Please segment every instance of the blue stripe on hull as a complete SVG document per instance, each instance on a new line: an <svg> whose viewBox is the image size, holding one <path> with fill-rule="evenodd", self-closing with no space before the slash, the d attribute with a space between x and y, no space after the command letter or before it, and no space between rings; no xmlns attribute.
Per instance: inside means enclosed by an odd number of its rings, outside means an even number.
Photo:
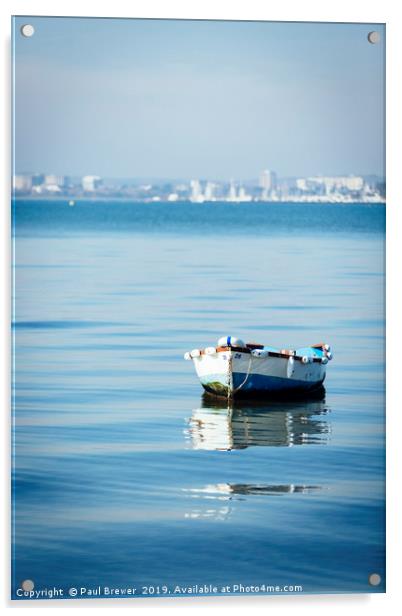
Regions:
<svg viewBox="0 0 402 616"><path fill-rule="evenodd" d="M254 374L250 374L246 379L246 373L233 373L233 386L235 390L246 380L239 392L245 393L272 392L276 393L290 391L309 391L318 387L322 384L323 380L313 382L270 376ZM209 375L202 378L201 382L206 390L216 393L223 393L222 389L227 389L227 383L226 378L221 375Z"/></svg>

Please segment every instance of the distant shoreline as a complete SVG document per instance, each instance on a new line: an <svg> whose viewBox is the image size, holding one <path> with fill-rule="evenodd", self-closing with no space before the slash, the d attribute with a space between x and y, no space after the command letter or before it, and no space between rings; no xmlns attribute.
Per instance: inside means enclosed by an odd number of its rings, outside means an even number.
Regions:
<svg viewBox="0 0 402 616"><path fill-rule="evenodd" d="M199 203L193 202L190 200L179 200L175 201L163 200L142 200L118 196L114 197L110 196L98 196L94 197L84 196L77 197L46 195L35 196L31 195L11 196L11 202L17 202L28 201L33 203L42 201L53 202L60 202L60 204L68 204L73 201L75 205L81 202L94 204L111 202L141 204L145 205L160 204L164 204L172 206L193 204L201 207L205 205L231 204L234 206L255 204L262 205L270 205L291 204L304 205L308 204L323 205L340 205L344 206L351 205L386 205L386 200L377 200L373 201L367 200L318 200L314 199L308 200L299 200L295 199L264 201L260 200L237 202L224 200L206 201Z"/></svg>

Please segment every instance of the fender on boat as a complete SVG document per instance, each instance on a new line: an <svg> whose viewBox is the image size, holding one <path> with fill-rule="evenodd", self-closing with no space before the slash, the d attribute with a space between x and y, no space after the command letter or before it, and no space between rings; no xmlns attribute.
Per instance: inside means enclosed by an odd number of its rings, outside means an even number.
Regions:
<svg viewBox="0 0 402 616"><path fill-rule="evenodd" d="M232 336L224 336L218 339L218 346L239 347L245 347L245 345L244 341L239 338Z"/></svg>

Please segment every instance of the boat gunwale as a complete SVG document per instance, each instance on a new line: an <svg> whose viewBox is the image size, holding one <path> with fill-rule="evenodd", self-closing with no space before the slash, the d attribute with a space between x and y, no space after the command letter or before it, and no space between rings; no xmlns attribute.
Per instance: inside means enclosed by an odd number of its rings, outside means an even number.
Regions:
<svg viewBox="0 0 402 616"><path fill-rule="evenodd" d="M238 352L246 354L251 354L252 350L255 350L247 347L225 346L219 346L215 349L217 353L230 351L234 352ZM291 357L295 360L302 362L304 356L288 353L270 351L266 351L268 357L273 357L287 359ZM312 363L322 363L322 358L316 357L309 357ZM209 355L205 349L200 349L200 355ZM313 348L321 348L319 347L310 347Z"/></svg>

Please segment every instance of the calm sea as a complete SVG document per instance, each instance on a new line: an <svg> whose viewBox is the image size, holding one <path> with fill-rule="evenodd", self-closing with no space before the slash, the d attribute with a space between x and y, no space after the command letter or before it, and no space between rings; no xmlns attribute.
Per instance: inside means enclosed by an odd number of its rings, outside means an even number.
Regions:
<svg viewBox="0 0 402 616"><path fill-rule="evenodd" d="M175 587L204 586L278 586L277 592L299 584L305 592L385 592L384 519L384 205L283 204L146 204L107 202L67 204L63 201L17 202L14 207L15 284L14 339L14 472L13 597L24 580L33 580L36 590L77 588L78 598L99 587L136 588L136 595L174 593ZM191 363L183 360L185 350L213 345L224 334L288 349L324 341L333 347L334 359L328 366L324 401L240 403L233 407L205 398ZM381 575L381 584L371 587L368 580L372 573Z"/></svg>

